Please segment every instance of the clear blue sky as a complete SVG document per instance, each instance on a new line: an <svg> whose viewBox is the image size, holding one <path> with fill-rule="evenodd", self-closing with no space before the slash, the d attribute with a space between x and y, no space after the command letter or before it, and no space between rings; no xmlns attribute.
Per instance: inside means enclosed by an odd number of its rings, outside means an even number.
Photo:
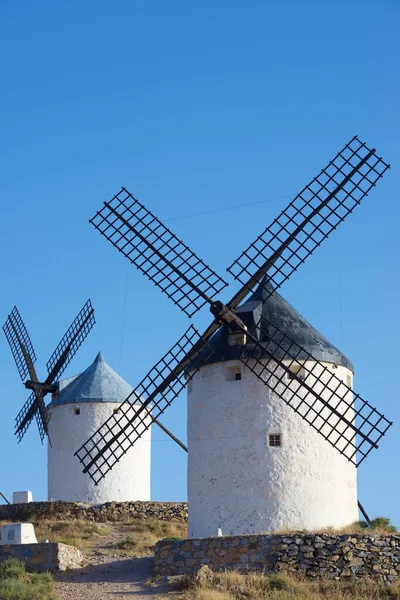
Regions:
<svg viewBox="0 0 400 600"><path fill-rule="evenodd" d="M316 0L186 2L182 0L58 1L0 1L0 210L1 320L17 304L29 330L38 356L37 369L44 375L45 362L88 296L96 308L97 325L66 372L69 376L86 368L101 348L109 364L134 386L189 325L189 319L154 287L87 223L96 210L124 184L220 274L290 200L328 161L355 134L377 148L393 169L347 221L282 289L282 294L317 328L348 355L356 367L355 389L394 421L393 428L359 469L359 496L371 516L384 514L400 525L398 460L400 423L398 372L399 364L399 201L400 163L399 140L399 3L395 0L338 0L329 3ZM18 447L13 433L14 417L27 397L4 337L0 340L2 396L0 451L0 489L10 497L13 489L32 489L35 499L46 499L46 449L41 445L34 425ZM186 455L154 428L152 497L161 500L183 500L186 496ZM185 397L181 397L166 415L163 422L184 440L186 433ZM206 307L193 321L200 330L209 321ZM243 204L249 206L197 216L189 215ZM237 288L234 283L222 298L228 299Z"/></svg>

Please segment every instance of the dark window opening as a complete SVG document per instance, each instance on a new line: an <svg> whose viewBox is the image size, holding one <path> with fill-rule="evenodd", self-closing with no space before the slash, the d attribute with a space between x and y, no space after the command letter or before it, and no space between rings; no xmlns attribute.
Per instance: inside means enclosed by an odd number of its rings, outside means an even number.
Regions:
<svg viewBox="0 0 400 600"><path fill-rule="evenodd" d="M272 447L282 447L281 434L269 434L269 446Z"/></svg>
<svg viewBox="0 0 400 600"><path fill-rule="evenodd" d="M236 366L234 367L228 367L226 370L226 380L229 381L239 381L242 379L241 368L240 366Z"/></svg>
<svg viewBox="0 0 400 600"><path fill-rule="evenodd" d="M74 411L75 415L80 415L80 408L76 408Z"/></svg>

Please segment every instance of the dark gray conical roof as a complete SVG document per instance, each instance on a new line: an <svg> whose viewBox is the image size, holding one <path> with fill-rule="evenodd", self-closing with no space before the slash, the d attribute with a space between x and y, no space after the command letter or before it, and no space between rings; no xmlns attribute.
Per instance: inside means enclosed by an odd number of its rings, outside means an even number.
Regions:
<svg viewBox="0 0 400 600"><path fill-rule="evenodd" d="M354 371L351 361L322 335L279 294L274 291L271 296L272 287L266 279L243 305L239 306L236 312L251 331L255 329L254 322L258 323L261 317L261 329L263 321L267 321L277 327L293 341L300 346L317 360L336 364ZM222 326L211 339L209 344L215 352L207 362L211 363L231 360L239 357L244 349L240 346L229 346L227 342L227 333L226 326ZM282 359L287 358L307 359L306 355L298 355L294 348L290 349L290 344L282 344L283 348L276 349L276 356ZM251 355L253 347L249 345L246 349L247 356Z"/></svg>
<svg viewBox="0 0 400 600"><path fill-rule="evenodd" d="M101 352L99 352L96 357L93 363L83 372L69 381L67 385L61 387L58 396L51 402L50 407L65 404L89 402L123 402L132 391L134 389L116 373L106 362Z"/></svg>

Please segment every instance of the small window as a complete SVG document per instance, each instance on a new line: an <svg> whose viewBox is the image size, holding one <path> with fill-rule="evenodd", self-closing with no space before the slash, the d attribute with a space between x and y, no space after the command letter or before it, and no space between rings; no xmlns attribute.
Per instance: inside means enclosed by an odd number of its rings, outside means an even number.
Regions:
<svg viewBox="0 0 400 600"><path fill-rule="evenodd" d="M242 378L241 367L239 366L235 366L237 367L228 367L226 370L226 380L229 381L240 381Z"/></svg>
<svg viewBox="0 0 400 600"><path fill-rule="evenodd" d="M113 410L113 414L115 414L119 413L120 409L118 408L114 408Z"/></svg>
<svg viewBox="0 0 400 600"><path fill-rule="evenodd" d="M303 366L298 364L293 364L289 366L289 370L287 374L288 379L297 381L296 376L302 380L303 381L305 380L306 376L305 370Z"/></svg>
<svg viewBox="0 0 400 600"><path fill-rule="evenodd" d="M282 445L281 434L279 433L272 433L268 435L269 446L272 447L281 447Z"/></svg>
<svg viewBox="0 0 400 600"><path fill-rule="evenodd" d="M74 410L74 414L76 415L80 415L80 408L75 408Z"/></svg>

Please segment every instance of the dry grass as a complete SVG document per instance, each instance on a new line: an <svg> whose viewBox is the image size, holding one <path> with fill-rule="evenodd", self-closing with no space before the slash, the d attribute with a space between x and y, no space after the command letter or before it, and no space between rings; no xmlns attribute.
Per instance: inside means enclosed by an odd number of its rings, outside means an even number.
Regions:
<svg viewBox="0 0 400 600"><path fill-rule="evenodd" d="M102 524L88 522L83 520L59 521L39 520L34 525L37 539L40 541L46 537L51 542L59 542L71 545L81 549L87 548L98 545L99 541L109 534L110 530Z"/></svg>
<svg viewBox="0 0 400 600"><path fill-rule="evenodd" d="M186 598L193 600L238 600L239 598L251 600L320 600L325 598L331 600L400 600L400 583L388 585L372 580L358 580L340 581L325 579L308 579L278 574L269 576L265 576L261 574L242 574L236 571L217 573L210 571L206 580L186 579Z"/></svg>
<svg viewBox="0 0 400 600"><path fill-rule="evenodd" d="M371 522L373 526L369 527L365 521L360 521L340 529L329 528L324 528L317 530L309 530L297 531L288 529L284 529L276 532L276 535L286 535L290 536L297 533L314 534L339 535L383 535L385 536L398 534L397 528L391 524L389 519L384 517L377 517Z"/></svg>
<svg viewBox="0 0 400 600"><path fill-rule="evenodd" d="M52 542L58 542L68 544L76 547L82 549L96 546L101 539L109 534L110 530L102 524L89 522L84 520L53 520L41 519L33 522L36 536L39 543L45 538ZM0 522L0 527L8 522Z"/></svg>
<svg viewBox="0 0 400 600"><path fill-rule="evenodd" d="M202 590L202 589L196 590L195 600L232 600L232 598L236 598L238 596L233 596L229 593L206 589Z"/></svg>
<svg viewBox="0 0 400 600"><path fill-rule="evenodd" d="M187 537L187 525L180 521L164 521L153 518L146 519L140 518L131 518L120 522L104 523L95 523L82 520L53 520L41 519L33 522L35 529L36 537L39 542L46 538L51 542L59 542L71 545L84 550L88 550L99 546L104 543L120 553L138 557L151 555L153 546L157 541L167 538L179 539ZM10 522L0 521L0 526ZM119 540L113 543L112 538Z"/></svg>
<svg viewBox="0 0 400 600"><path fill-rule="evenodd" d="M179 521L164 521L153 518L145 519L133 518L121 524L121 527L126 535L126 537L119 541L114 547L122 553L127 553L132 556L139 557L151 555L154 544L161 539L179 539L187 537L187 525Z"/></svg>

